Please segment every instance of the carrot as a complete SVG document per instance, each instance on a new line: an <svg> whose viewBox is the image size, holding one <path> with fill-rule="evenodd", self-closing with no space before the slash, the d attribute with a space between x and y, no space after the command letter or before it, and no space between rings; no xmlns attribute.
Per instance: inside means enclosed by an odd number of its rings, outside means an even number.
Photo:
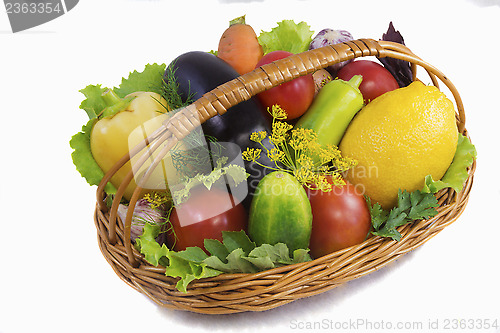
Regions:
<svg viewBox="0 0 500 333"><path fill-rule="evenodd" d="M240 75L247 73L253 70L263 55L263 51L262 47L259 43L255 32L251 26L245 23L245 16L242 16L231 21L229 28L226 29L222 35L218 47L218 57L230 64Z"/></svg>

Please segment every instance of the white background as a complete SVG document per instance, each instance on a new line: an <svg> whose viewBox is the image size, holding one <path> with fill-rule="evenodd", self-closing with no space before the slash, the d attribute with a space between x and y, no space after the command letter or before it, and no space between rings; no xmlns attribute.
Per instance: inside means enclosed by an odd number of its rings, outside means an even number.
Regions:
<svg viewBox="0 0 500 333"><path fill-rule="evenodd" d="M424 331L438 319L441 330L446 320L467 319L500 319L499 219L500 187L498 177L499 67L500 0L423 0L411 4L406 1L291 1L183 1L93 0L84 0L64 16L28 31L12 34L5 11L0 12L0 140L1 144L0 185L1 224L0 237L0 332L177 332L281 330L299 332L299 326L315 322L344 324L364 319L376 327L388 323L395 327L398 322L421 322ZM89 84L119 85L122 77L148 63L168 63L184 51L214 49L229 20L243 14L257 32L274 27L276 22L285 19L308 22L315 32L327 27L350 30L356 38L368 37L379 39L391 20L415 53L444 72L458 88L465 104L468 128L479 155L474 185L466 211L457 221L423 246L383 269L318 296L298 301L267 312L212 316L162 309L121 281L110 268L98 249L94 223L95 187L89 187L76 171L70 157L69 139L87 120L86 113L78 108L84 96L78 91ZM325 331L337 331L334 325L323 327ZM354 331L362 331L369 326L361 325Z"/></svg>

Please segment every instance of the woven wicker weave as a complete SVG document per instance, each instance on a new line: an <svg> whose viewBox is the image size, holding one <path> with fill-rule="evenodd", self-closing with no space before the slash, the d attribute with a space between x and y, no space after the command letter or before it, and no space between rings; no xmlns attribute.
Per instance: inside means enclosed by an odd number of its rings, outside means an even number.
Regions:
<svg viewBox="0 0 500 333"><path fill-rule="evenodd" d="M475 163L470 167L468 179L462 191L458 193L451 189L443 189L437 195L439 202L438 215L431 219L406 225L398 229L403 237L399 242L373 236L361 244L327 255L309 262L281 267L253 274L223 274L216 277L194 281L189 285L187 293L179 292L175 287L177 279L165 276L165 268L154 267L145 261L143 256L135 250L130 241L130 232L132 209L128 212L124 228L117 218L117 208L125 188L133 177L132 171L119 187L110 209L106 206L104 187L111 177L131 157L125 156L105 176L97 190L97 203L95 211L95 222L98 233L98 243L104 256L118 276L132 287L146 295L160 306L202 313L215 314L268 310L302 298L318 294L334 288L339 285L377 270L426 242L458 218L465 208L472 185ZM457 123L460 132L467 136L464 111L460 96L453 84L438 70L415 55L405 46L389 42L362 39L304 52L266 65L222 85L205 95L172 118L150 138L150 147L161 146L160 156L164 154L198 124L200 119L204 121L217 114L223 114L232 106L274 86L345 60L366 56L389 57L406 60L411 63L414 75L413 80L417 80L416 70L421 67L427 72L434 85L439 87L438 82L444 83L455 98ZM139 197L140 183L130 201L130 207L134 207ZM130 155L136 154L141 148L137 147Z"/></svg>

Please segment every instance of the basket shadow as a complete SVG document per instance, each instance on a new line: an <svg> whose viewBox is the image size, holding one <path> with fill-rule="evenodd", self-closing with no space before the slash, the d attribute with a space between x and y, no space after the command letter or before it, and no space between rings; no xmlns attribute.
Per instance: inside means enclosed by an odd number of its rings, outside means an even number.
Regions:
<svg viewBox="0 0 500 333"><path fill-rule="evenodd" d="M369 287L378 281L385 279L394 271L400 268L414 256L414 252L420 250L417 248L383 267L365 276L360 277L322 293L317 295L296 300L285 305L272 309L260 312L246 312L233 314L213 315L200 314L192 312L170 310L162 307L158 307L158 311L179 325L195 328L226 329L231 328L241 330L249 330L254 331L260 328L279 327L287 326L293 319L297 319L299 316L308 316L319 311L324 311L325 308L332 309L341 305L343 301Z"/></svg>

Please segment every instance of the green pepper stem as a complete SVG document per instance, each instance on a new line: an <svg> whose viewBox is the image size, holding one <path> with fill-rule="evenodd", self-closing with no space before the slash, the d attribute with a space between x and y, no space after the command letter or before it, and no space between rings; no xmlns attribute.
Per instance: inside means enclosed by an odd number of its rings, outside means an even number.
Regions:
<svg viewBox="0 0 500 333"><path fill-rule="evenodd" d="M352 87L359 88L360 85L363 79L364 78L360 75L354 75L348 82Z"/></svg>
<svg viewBox="0 0 500 333"><path fill-rule="evenodd" d="M123 100L115 93L113 89L107 89L106 91L102 93L102 97L104 101L108 107L111 106L115 105Z"/></svg>
<svg viewBox="0 0 500 333"><path fill-rule="evenodd" d="M102 97L107 106L100 114L98 118L102 118L112 116L123 110L124 110L128 107L130 103L135 97L131 97L121 98L111 89L107 89L102 95Z"/></svg>

